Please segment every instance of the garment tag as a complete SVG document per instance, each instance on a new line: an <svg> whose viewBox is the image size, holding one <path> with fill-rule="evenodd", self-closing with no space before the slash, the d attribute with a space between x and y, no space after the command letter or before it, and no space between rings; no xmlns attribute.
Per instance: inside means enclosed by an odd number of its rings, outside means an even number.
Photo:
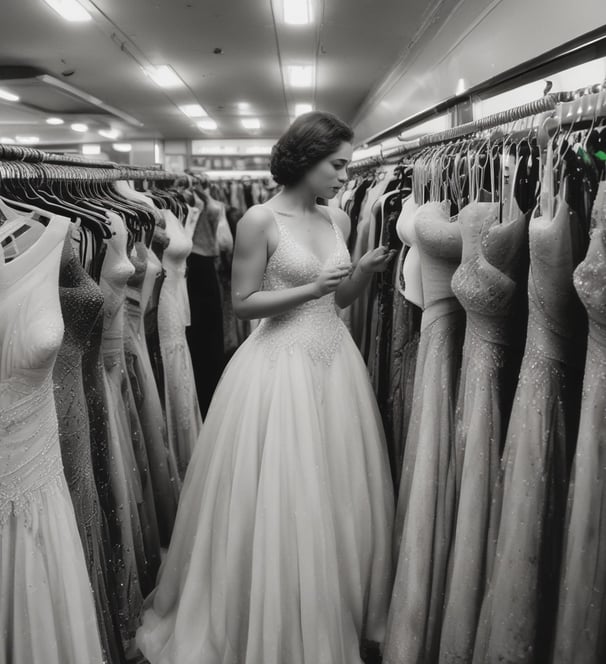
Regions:
<svg viewBox="0 0 606 664"><path fill-rule="evenodd" d="M602 161L606 161L606 152L600 150L595 153L595 156Z"/></svg>

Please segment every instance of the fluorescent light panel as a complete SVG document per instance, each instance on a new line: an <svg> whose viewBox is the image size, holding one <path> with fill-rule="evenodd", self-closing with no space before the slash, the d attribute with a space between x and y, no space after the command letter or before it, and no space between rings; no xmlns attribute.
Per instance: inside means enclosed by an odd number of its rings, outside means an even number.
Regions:
<svg viewBox="0 0 606 664"><path fill-rule="evenodd" d="M286 24L297 25L307 25L311 23L313 19L312 12L311 0L282 0L283 6L283 19Z"/></svg>
<svg viewBox="0 0 606 664"><path fill-rule="evenodd" d="M39 142L39 137L35 136L16 136L16 139L17 143L26 144L34 144Z"/></svg>
<svg viewBox="0 0 606 664"><path fill-rule="evenodd" d="M16 141L12 138L6 137L0 137L0 144L14 144L15 142Z"/></svg>
<svg viewBox="0 0 606 664"><path fill-rule="evenodd" d="M86 9L76 0L44 0L48 5L64 19L71 22L83 22L90 21L92 17Z"/></svg>
<svg viewBox="0 0 606 664"><path fill-rule="evenodd" d="M211 118L206 118L197 122L198 129L199 128L202 130L215 131L218 127L218 126L215 120Z"/></svg>
<svg viewBox="0 0 606 664"><path fill-rule="evenodd" d="M198 104L188 104L186 105L179 106L179 109L187 116L191 118L203 117L207 115L207 112Z"/></svg>
<svg viewBox="0 0 606 664"><path fill-rule="evenodd" d="M120 152L130 152L132 149L132 145L129 143L114 143L112 146L115 151Z"/></svg>
<svg viewBox="0 0 606 664"><path fill-rule="evenodd" d="M100 145L96 144L88 144L86 145L82 145L82 154L87 155L98 155L101 153L101 149Z"/></svg>
<svg viewBox="0 0 606 664"><path fill-rule="evenodd" d="M185 84L184 83L170 65L150 65L152 66L143 67L143 71L159 86L163 88L172 88L182 86Z"/></svg>
<svg viewBox="0 0 606 664"><path fill-rule="evenodd" d="M46 119L46 123L49 125L58 126L58 125L62 125L64 124L64 120L60 118L56 117L50 117Z"/></svg>
<svg viewBox="0 0 606 664"><path fill-rule="evenodd" d="M244 102L238 102L237 106L239 110L244 111L249 110L250 108L250 103L248 102L242 101Z"/></svg>
<svg viewBox="0 0 606 664"><path fill-rule="evenodd" d="M119 131L115 129L110 129L106 130L99 130L98 133L101 136L108 139L114 140L120 137L120 131Z"/></svg>
<svg viewBox="0 0 606 664"><path fill-rule="evenodd" d="M297 117L301 115L312 111L314 109L313 108L312 104L306 103L300 103L295 105L295 117Z"/></svg>
<svg viewBox="0 0 606 664"><path fill-rule="evenodd" d="M7 101L14 102L16 102L20 100L19 96L5 89L1 88L0 89L0 99Z"/></svg>
<svg viewBox="0 0 606 664"><path fill-rule="evenodd" d="M311 87L313 83L313 65L291 65L287 67L287 77L289 84L293 87Z"/></svg>
<svg viewBox="0 0 606 664"><path fill-rule="evenodd" d="M252 130L260 129L261 124L259 118L245 118L241 120L242 125L245 129Z"/></svg>
<svg viewBox="0 0 606 664"><path fill-rule="evenodd" d="M88 127L86 124L82 123L74 123L70 125L70 128L74 131L82 133L88 131Z"/></svg>

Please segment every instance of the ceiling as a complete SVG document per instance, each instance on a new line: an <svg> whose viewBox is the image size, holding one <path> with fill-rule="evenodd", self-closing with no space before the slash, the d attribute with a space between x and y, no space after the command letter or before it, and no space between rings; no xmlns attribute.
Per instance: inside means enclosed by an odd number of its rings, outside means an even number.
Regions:
<svg viewBox="0 0 606 664"><path fill-rule="evenodd" d="M18 103L0 101L0 137L39 136L40 143L99 142L98 129L118 129L122 139L153 138L275 138L286 128L294 112L294 103L313 103L316 108L333 112L350 122L373 88L386 76L425 18L424 0L382 0L379 12L377 0L312 0L315 20L310 26L284 25L277 0L226 0L80 0L93 19L85 23L69 23L59 16L42 0L18 0L3 14L0 29L0 87L17 93L21 99ZM164 90L142 72L141 65L171 65L185 85ZM315 64L315 83L308 89L293 89L284 78L287 64ZM215 132L204 132L179 110L178 105L200 103L219 126ZM58 80L96 99L77 99L55 85ZM240 121L247 116L260 118L260 130L245 130ZM63 127L47 126L46 119L50 114L65 119ZM73 121L87 124L90 130L80 134L68 128ZM52 85L38 78L44 74L52 76ZM237 102L249 102L249 110L240 110ZM18 67L35 68L32 72L14 70Z"/></svg>

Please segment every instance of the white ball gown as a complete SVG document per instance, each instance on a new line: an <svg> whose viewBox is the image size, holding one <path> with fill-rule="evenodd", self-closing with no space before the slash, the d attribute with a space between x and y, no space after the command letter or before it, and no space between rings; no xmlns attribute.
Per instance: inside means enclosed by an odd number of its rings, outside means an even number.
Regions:
<svg viewBox="0 0 606 664"><path fill-rule="evenodd" d="M235 354L220 380L186 475L172 541L154 592L148 598L136 642L152 664L361 664L360 642L383 640L391 585L391 537L393 498L387 455L378 410L361 355L336 311L333 293L302 305L282 315L265 319ZM275 216L281 240L267 263L263 287L271 291L313 282L324 265L290 235L287 225ZM336 245L325 265L349 263L349 254L339 229L333 224Z"/></svg>

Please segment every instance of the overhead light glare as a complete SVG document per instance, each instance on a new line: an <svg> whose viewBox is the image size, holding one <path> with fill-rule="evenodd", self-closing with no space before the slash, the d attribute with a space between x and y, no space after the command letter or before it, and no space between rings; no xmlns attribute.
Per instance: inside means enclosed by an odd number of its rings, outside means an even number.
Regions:
<svg viewBox="0 0 606 664"><path fill-rule="evenodd" d="M238 102L237 106L239 110L244 111L246 111L250 109L250 104L249 102L241 101L243 102Z"/></svg>
<svg viewBox="0 0 606 664"><path fill-rule="evenodd" d="M287 67L287 76L289 83L292 87L311 87L313 83L313 67L310 65L291 65Z"/></svg>
<svg viewBox="0 0 606 664"><path fill-rule="evenodd" d="M314 109L313 108L312 104L306 103L300 103L295 105L295 117L297 117L306 113L310 112Z"/></svg>
<svg viewBox="0 0 606 664"><path fill-rule="evenodd" d="M58 125L62 125L64 124L64 120L60 118L56 117L50 117L46 119L46 123L49 125L58 126Z"/></svg>
<svg viewBox="0 0 606 664"><path fill-rule="evenodd" d="M115 151L120 152L125 152L123 153L130 152L132 149L132 145L129 143L114 143L112 146Z"/></svg>
<svg viewBox="0 0 606 664"><path fill-rule="evenodd" d="M120 131L119 131L115 129L109 129L105 130L99 130L98 133L101 136L108 139L114 140L120 137Z"/></svg>
<svg viewBox="0 0 606 664"><path fill-rule="evenodd" d="M82 154L87 155L98 155L101 153L101 149L100 145L96 144L85 144L87 145L82 145Z"/></svg>
<svg viewBox="0 0 606 664"><path fill-rule="evenodd" d="M17 143L26 144L34 144L39 142L39 137L37 136L16 136L16 139Z"/></svg>
<svg viewBox="0 0 606 664"><path fill-rule="evenodd" d="M255 130L260 129L261 126L259 118L243 118L242 121L242 126L246 129L251 130Z"/></svg>
<svg viewBox="0 0 606 664"><path fill-rule="evenodd" d="M90 21L92 18L88 11L76 0L44 0L48 5L64 19L71 22L83 22Z"/></svg>
<svg viewBox="0 0 606 664"><path fill-rule="evenodd" d="M312 12L312 5L311 0L283 0L283 19L286 24L295 25L307 25L311 23L313 19Z"/></svg>
<svg viewBox="0 0 606 664"><path fill-rule="evenodd" d="M20 97L17 95L5 89L1 88L0 89L0 99L1 99L6 101L15 102L19 101Z"/></svg>
<svg viewBox="0 0 606 664"><path fill-rule="evenodd" d="M15 140L13 138L5 137L0 137L0 144L15 144Z"/></svg>
<svg viewBox="0 0 606 664"><path fill-rule="evenodd" d="M74 123L70 125L70 128L74 131L82 133L88 131L88 127L86 124L82 123Z"/></svg>
<svg viewBox="0 0 606 664"><path fill-rule="evenodd" d="M457 95L462 95L465 91L467 88L464 78L460 78L458 81L457 86L455 93Z"/></svg>
<svg viewBox="0 0 606 664"><path fill-rule="evenodd" d="M179 106L179 109L187 116L191 118L203 117L207 115L207 112L198 104L188 104L186 105Z"/></svg>
<svg viewBox="0 0 606 664"><path fill-rule="evenodd" d="M147 76L151 78L157 85L163 88L172 88L182 86L185 84L170 65L151 65L143 68L143 70Z"/></svg>
<svg viewBox="0 0 606 664"><path fill-rule="evenodd" d="M215 131L218 127L217 122L211 118L206 118L197 122L197 126L202 130Z"/></svg>

